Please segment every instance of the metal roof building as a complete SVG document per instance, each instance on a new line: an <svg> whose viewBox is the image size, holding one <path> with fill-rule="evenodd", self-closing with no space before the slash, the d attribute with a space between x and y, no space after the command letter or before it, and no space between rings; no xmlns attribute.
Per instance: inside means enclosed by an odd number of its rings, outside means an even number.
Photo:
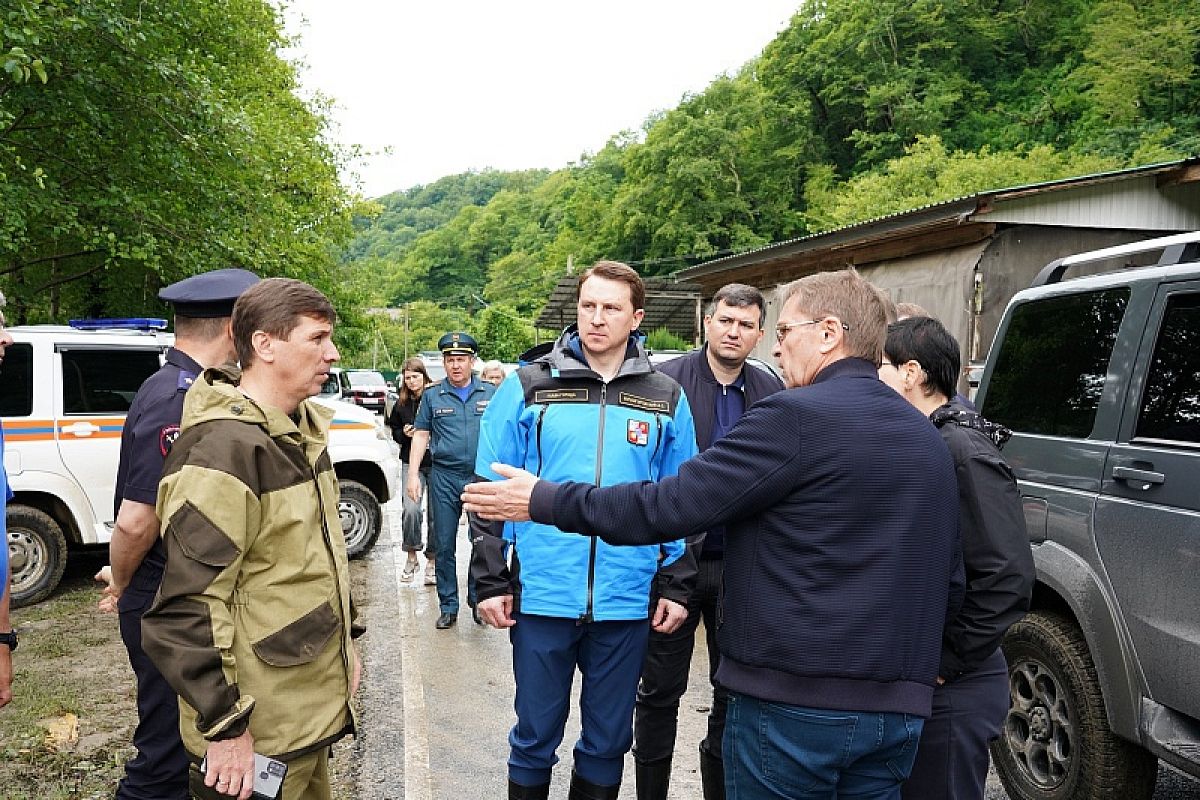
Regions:
<svg viewBox="0 0 1200 800"><path fill-rule="evenodd" d="M676 273L677 279L701 286L705 300L727 282L749 283L765 291L810 273L853 266L898 302L915 302L943 321L964 347L964 364L984 358L1005 306L1014 293L1028 285L1042 266L1069 254L1200 228L1200 159L1193 159L977 193L818 234L790 240L706 262ZM758 355L769 357L772 343L765 336ZM773 301L767 315L771 326L779 316ZM1112 269L1122 265L1106 264L1095 271Z"/></svg>
<svg viewBox="0 0 1200 800"><path fill-rule="evenodd" d="M665 327L672 333L688 341L695 341L699 334L702 310L702 293L700 285L672 280L671 278L643 278L646 291L645 317L639 329L646 333ZM576 288L579 274L569 272L561 277L535 323L537 328L559 331L576 321Z"/></svg>

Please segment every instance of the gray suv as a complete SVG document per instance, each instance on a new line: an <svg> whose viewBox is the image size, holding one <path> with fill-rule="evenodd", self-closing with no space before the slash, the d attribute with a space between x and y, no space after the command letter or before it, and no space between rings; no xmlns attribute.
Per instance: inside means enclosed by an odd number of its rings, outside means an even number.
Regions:
<svg viewBox="0 0 1200 800"><path fill-rule="evenodd" d="M1200 232L1142 242L1062 259L1043 268L1033 286L1012 298L997 333L976 397L982 415L1015 431L1003 453L1018 475L1038 574L1031 613L1009 631L1003 647L1009 663L1011 704L1004 731L991 750L995 766L1010 797L1025 800L1138 800L1153 795L1158 760L1200 777Z"/></svg>

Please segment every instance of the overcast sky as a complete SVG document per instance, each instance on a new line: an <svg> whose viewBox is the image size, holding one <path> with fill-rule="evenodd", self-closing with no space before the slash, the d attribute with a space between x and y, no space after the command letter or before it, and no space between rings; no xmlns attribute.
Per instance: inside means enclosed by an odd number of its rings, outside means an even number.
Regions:
<svg viewBox="0 0 1200 800"><path fill-rule="evenodd" d="M757 54L786 26L799 0L396 0L290 0L287 30L302 37L299 48L286 54L307 64L300 76L305 91L318 91L335 100L336 139L376 153L357 165L364 195L374 197L471 169L559 168L603 147L609 137L625 129L638 129L652 111L675 107L686 92L700 92L720 73L732 73Z"/></svg>

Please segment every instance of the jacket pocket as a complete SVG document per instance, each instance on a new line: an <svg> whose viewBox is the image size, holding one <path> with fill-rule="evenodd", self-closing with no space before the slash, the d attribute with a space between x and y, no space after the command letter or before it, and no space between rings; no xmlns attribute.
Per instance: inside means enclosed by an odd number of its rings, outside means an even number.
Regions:
<svg viewBox="0 0 1200 800"><path fill-rule="evenodd" d="M325 602L303 616L279 630L252 644L252 648L260 660L272 666L281 667L293 667L311 662L321 653L332 637L341 630L341 622L329 603Z"/></svg>
<svg viewBox="0 0 1200 800"><path fill-rule="evenodd" d="M176 540L180 548L188 558L211 567L223 568L229 566L237 557L240 551L232 540L202 512L189 501L184 503L170 518L169 527L174 531Z"/></svg>
<svg viewBox="0 0 1200 800"><path fill-rule="evenodd" d="M171 564L171 581L168 590L173 597L203 593L224 570L238 558L240 551L230 537L190 502L186 502L169 518L164 541L168 558Z"/></svg>

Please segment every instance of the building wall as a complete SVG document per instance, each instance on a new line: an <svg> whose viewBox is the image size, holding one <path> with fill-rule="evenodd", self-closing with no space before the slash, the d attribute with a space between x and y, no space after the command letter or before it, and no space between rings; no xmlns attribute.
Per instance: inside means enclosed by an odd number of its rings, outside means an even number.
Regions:
<svg viewBox="0 0 1200 800"><path fill-rule="evenodd" d="M993 237L979 261L979 269L982 275L982 302L977 321L973 343L964 342L964 356L971 361L985 361L1006 305L1017 292L1030 286L1040 270L1051 262L1070 255L1172 234L1178 231L1106 230L1082 228L1020 225L1001 229ZM1123 265L1110 263L1085 266L1068 272L1067 278L1113 270ZM1159 257L1157 253L1140 259L1137 263L1152 263Z"/></svg>
<svg viewBox="0 0 1200 800"><path fill-rule="evenodd" d="M1023 225L1000 228L991 238L974 244L858 266L860 274L886 291L895 302L914 302L942 321L962 346L963 380L960 388L967 389L965 373L971 363L985 360L1005 308L1015 293L1029 286L1043 266L1068 255L1171 234L1176 231L1112 230ZM779 284L759 285L768 298L766 334L753 355L773 364L774 328L779 319L779 305L774 295ZM1068 273L1068 277L1120 268L1120 264L1093 265ZM1154 254L1138 263L1153 263L1158 254Z"/></svg>

